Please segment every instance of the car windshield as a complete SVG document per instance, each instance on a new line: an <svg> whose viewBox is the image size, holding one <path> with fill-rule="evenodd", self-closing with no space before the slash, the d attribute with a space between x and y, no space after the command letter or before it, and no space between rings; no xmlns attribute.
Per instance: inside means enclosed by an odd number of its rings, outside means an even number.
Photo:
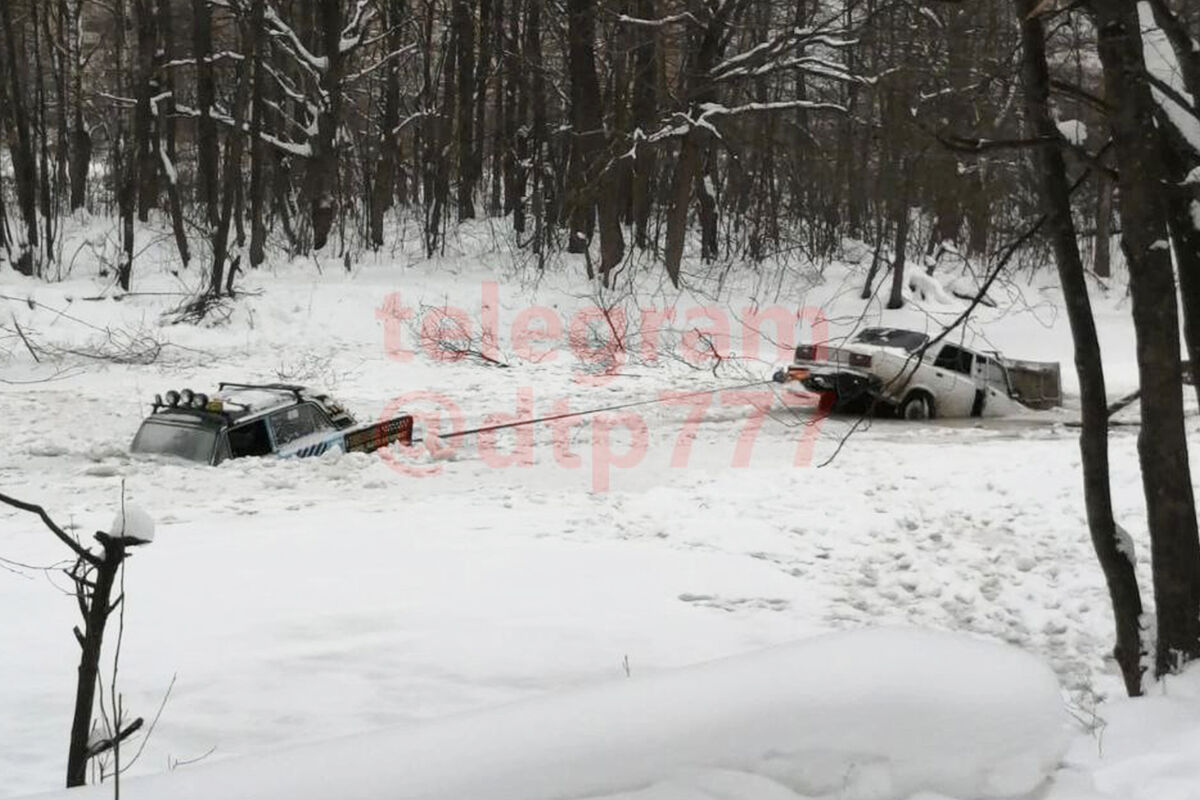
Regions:
<svg viewBox="0 0 1200 800"><path fill-rule="evenodd" d="M207 463L211 460L218 432L215 427L198 424L183 424L153 418L145 421L135 437L131 447L132 452L173 456L196 462Z"/></svg>
<svg viewBox="0 0 1200 800"><path fill-rule="evenodd" d="M860 332L854 340L854 342L880 346L901 348L911 353L917 350L927 342L928 338L925 334L901 329L877 328L870 328Z"/></svg>

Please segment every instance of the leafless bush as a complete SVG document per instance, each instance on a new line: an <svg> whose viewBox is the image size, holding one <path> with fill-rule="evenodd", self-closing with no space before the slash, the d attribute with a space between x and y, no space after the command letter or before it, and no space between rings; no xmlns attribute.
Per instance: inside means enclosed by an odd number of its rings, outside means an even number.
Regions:
<svg viewBox="0 0 1200 800"><path fill-rule="evenodd" d="M168 343L157 332L141 327L95 327L96 332L85 343L77 345L64 345L43 341L37 332L23 328L14 318L10 326L21 344L38 363L65 361L72 357L121 364L150 364L158 361Z"/></svg>
<svg viewBox="0 0 1200 800"><path fill-rule="evenodd" d="M350 373L335 369L333 356L306 352L294 358L281 360L274 369L276 379L283 382L311 385L318 385L329 390L334 390Z"/></svg>
<svg viewBox="0 0 1200 800"><path fill-rule="evenodd" d="M445 361L455 361L471 359L487 366L506 368L511 365L500 351L496 331L480 323L478 331L468 318L463 317L451 312L448 302L442 306L432 306L422 303L418 312L409 319L407 326L423 351Z"/></svg>
<svg viewBox="0 0 1200 800"><path fill-rule="evenodd" d="M202 292L163 314L164 319L173 325L180 324L194 324L206 323L212 326L222 325L228 322L232 315L234 308L233 300L228 295L217 295L206 292Z"/></svg>

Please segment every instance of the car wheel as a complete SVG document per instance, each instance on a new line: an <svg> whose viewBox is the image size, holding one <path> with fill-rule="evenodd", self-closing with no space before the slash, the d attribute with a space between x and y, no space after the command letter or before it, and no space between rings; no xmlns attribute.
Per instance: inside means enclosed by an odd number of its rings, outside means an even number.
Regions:
<svg viewBox="0 0 1200 800"><path fill-rule="evenodd" d="M910 394L905 398L899 409L899 417L908 420L925 420L934 418L934 408L932 399L926 393L918 391Z"/></svg>

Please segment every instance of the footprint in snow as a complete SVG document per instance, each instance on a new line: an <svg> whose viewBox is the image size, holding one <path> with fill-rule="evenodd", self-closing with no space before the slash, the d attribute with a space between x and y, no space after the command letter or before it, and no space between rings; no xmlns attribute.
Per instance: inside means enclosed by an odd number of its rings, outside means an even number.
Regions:
<svg viewBox="0 0 1200 800"><path fill-rule="evenodd" d="M699 606L714 608L729 612L745 609L763 609L775 611L783 611L790 607L790 602L784 599L778 598L724 598L714 595L683 593L678 596L679 600Z"/></svg>

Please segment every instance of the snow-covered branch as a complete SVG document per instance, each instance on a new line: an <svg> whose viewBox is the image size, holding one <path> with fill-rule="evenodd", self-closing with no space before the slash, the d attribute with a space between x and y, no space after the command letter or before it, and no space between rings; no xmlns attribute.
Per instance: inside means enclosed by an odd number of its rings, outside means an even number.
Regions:
<svg viewBox="0 0 1200 800"><path fill-rule="evenodd" d="M638 18L625 14L618 14L616 19L619 23L638 26L659 28L681 23L700 24L699 20L690 12L682 12L661 18L651 19Z"/></svg>
<svg viewBox="0 0 1200 800"><path fill-rule="evenodd" d="M268 4L264 14L264 18L272 28L273 34L284 38L287 43L286 48L311 70L317 73L324 73L328 68L328 59L323 56L316 56L305 47L296 33L279 15L272 6Z"/></svg>

